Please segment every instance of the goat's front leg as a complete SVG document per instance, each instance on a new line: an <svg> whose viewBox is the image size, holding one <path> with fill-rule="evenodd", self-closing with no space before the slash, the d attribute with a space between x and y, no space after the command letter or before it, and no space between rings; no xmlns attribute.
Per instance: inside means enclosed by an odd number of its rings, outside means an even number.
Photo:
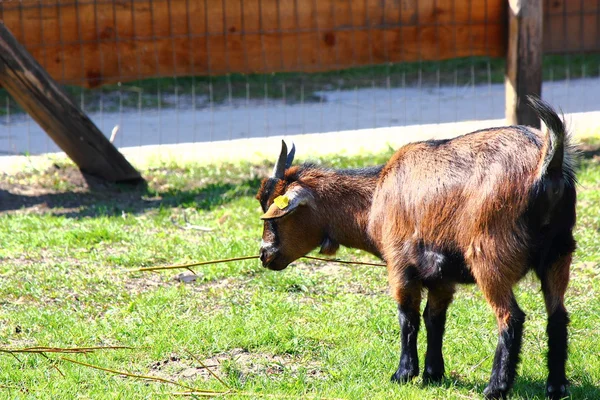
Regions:
<svg viewBox="0 0 600 400"><path fill-rule="evenodd" d="M443 378L444 372L444 361L442 353L442 344L446 320L446 315L448 307L452 301L455 290L454 284L446 284L430 288L429 287L427 304L425 308L423 316L427 332L427 346L423 376L424 383L439 382Z"/></svg>
<svg viewBox="0 0 600 400"><path fill-rule="evenodd" d="M390 280L392 292L398 303L399 321L401 333L401 350L399 366L396 372L392 375L391 380L400 383L408 382L419 374L419 370L417 348L417 339L420 322L420 315L421 285L420 281L407 282L407 280L396 276L396 279Z"/></svg>

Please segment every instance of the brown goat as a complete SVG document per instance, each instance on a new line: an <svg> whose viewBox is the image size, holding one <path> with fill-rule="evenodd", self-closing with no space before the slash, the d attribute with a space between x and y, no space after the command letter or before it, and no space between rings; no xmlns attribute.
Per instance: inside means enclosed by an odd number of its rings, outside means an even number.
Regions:
<svg viewBox="0 0 600 400"><path fill-rule="evenodd" d="M334 254L340 245L362 249L386 261L391 292L398 304L401 333L401 351L399 367L392 377L392 381L405 382L418 375L417 336L420 323L421 289L428 289L424 318L427 334L427 346L423 376L425 382L440 381L444 374L442 344L447 308L452 301L456 283L476 283L496 314L499 335L490 381L484 392L487 398L504 398L513 385L519 356L525 315L516 302L512 288L531 269L541 280L548 316L548 374L546 394L554 400L566 395L568 382L565 373L568 316L564 303L572 254L576 246L572 233L575 223L575 174L572 166L575 150L561 120L552 108L537 98L528 100L547 127L545 131L523 126L500 127L477 131L449 140L434 140L409 144L399 149L384 166L353 170L330 170L308 165L291 167L295 147L288 156L285 142L271 177L264 180L257 196L265 213L261 259L264 266L274 270L282 270L293 261L320 246L321 253Z"/></svg>

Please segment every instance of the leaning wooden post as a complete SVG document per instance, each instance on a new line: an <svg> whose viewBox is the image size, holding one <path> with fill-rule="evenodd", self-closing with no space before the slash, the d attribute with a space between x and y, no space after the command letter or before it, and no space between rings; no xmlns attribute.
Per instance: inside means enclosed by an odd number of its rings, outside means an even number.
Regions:
<svg viewBox="0 0 600 400"><path fill-rule="evenodd" d="M509 0L509 8L508 41L506 63L505 88L506 94L506 119L509 124L520 124L533 126L539 128L540 122L534 111L525 103L525 96L529 94L541 96L542 74L543 17L542 0Z"/></svg>
<svg viewBox="0 0 600 400"><path fill-rule="evenodd" d="M65 92L17 41L7 28L0 21L0 83L46 132L54 141L79 167L82 172L114 182L141 181L141 175L109 141L94 124L75 104Z"/></svg>

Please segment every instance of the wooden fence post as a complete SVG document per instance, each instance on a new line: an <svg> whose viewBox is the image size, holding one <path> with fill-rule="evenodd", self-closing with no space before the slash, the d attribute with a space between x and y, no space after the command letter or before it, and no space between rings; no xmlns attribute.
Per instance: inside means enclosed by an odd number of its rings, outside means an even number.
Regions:
<svg viewBox="0 0 600 400"><path fill-rule="evenodd" d="M8 29L0 21L0 83L46 132L54 141L79 167L82 172L114 182L142 181L141 175L110 142L94 124L75 104L65 92L17 41Z"/></svg>
<svg viewBox="0 0 600 400"><path fill-rule="evenodd" d="M525 103L525 96L529 94L541 96L542 74L543 36L543 17L542 0L509 0L508 44L507 48L505 82L506 100L506 118L508 124L519 124L540 127L540 122L534 111Z"/></svg>

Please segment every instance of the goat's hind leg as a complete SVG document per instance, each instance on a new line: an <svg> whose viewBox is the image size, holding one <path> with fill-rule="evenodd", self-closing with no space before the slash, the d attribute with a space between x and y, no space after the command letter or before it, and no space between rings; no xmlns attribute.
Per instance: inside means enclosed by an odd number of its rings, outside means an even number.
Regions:
<svg viewBox="0 0 600 400"><path fill-rule="evenodd" d="M445 327L447 310L452 301L455 290L454 284L440 284L439 286L435 286L428 289L428 299L423 316L427 332L427 346L423 376L424 383L438 382L442 380L444 373L444 361L442 353L442 344Z"/></svg>
<svg viewBox="0 0 600 400"><path fill-rule="evenodd" d="M401 350L399 366L396 372L392 375L391 380L395 382L402 383L409 381L418 375L419 371L417 348L417 339L420 322L420 306L422 285L420 281L407 279L405 275L405 271L399 271L389 270L389 281L392 293L398 304L398 312L401 335Z"/></svg>
<svg viewBox="0 0 600 400"><path fill-rule="evenodd" d="M551 399L559 399L567 396L568 381L566 377L565 366L567 358L568 338L567 328L569 321L568 314L564 304L564 295L568 285L571 260L571 253L567 255L561 256L552 264L548 270L538 274L542 282L542 290L544 295L548 318L547 326L548 344L547 362L548 366L548 375L546 389L546 396Z"/></svg>
<svg viewBox="0 0 600 400"><path fill-rule="evenodd" d="M522 342L523 326L525 319L525 313L519 308L511 288L518 280L518 275L510 272L516 271L505 267L501 269L492 267L491 264L474 266L473 270L476 280L484 295L496 315L498 327L498 341L493 362L492 372L488 386L484 389L484 394L487 399L502 399L506 397L514 382ZM498 273L503 270L503 274Z"/></svg>
<svg viewBox="0 0 600 400"><path fill-rule="evenodd" d="M488 299L494 309L497 318L499 331L498 342L493 363L492 371L489 383L484 391L484 395L489 399L498 399L506 397L514 382L518 362L521 348L523 330L523 326L525 319L525 314L519 307L511 289L510 296L507 300L500 300L496 297L491 301Z"/></svg>

